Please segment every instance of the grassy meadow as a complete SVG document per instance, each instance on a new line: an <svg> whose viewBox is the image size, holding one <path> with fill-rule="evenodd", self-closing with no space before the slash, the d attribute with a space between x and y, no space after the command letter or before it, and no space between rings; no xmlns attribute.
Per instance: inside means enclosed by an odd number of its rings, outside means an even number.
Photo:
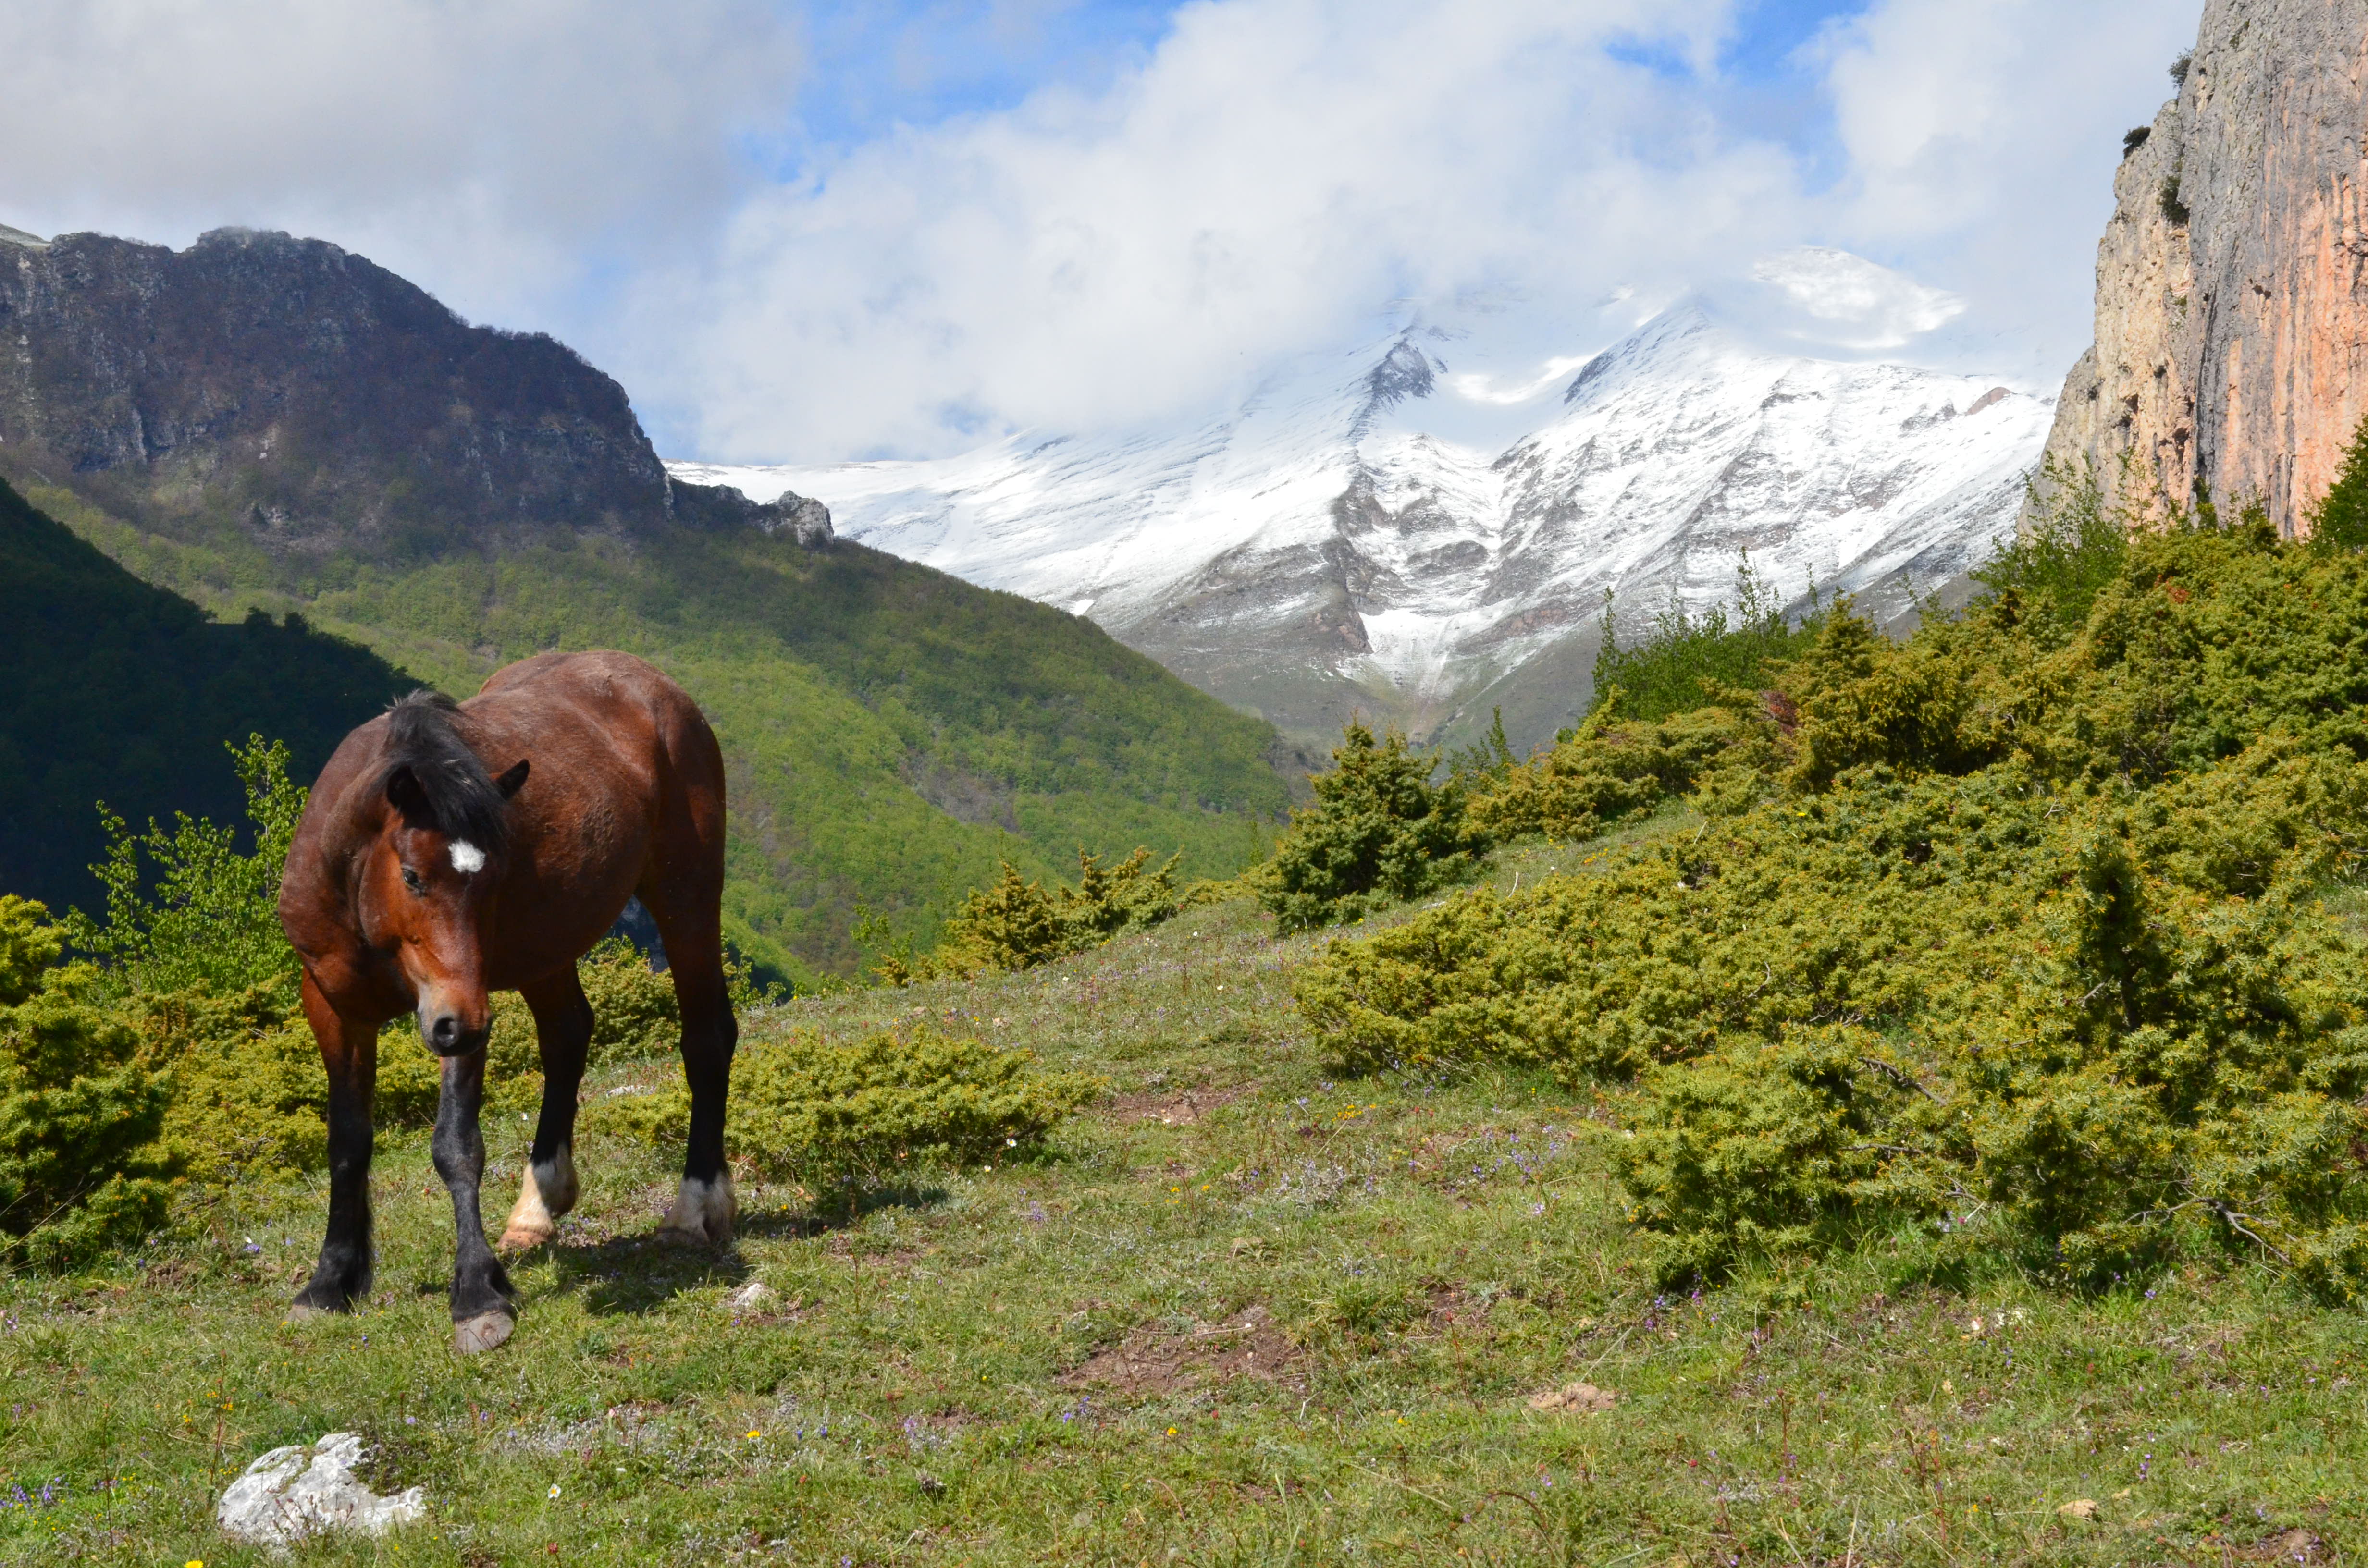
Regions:
<svg viewBox="0 0 2368 1568"><path fill-rule="evenodd" d="M350 1428L373 1442L378 1489L423 1485L428 1520L378 1540L320 1540L295 1550L295 1563L767 1562L831 1564L1817 1563L2351 1562L2368 1549L2368 1326L2248 1267L2189 1265L2098 1297L2040 1290L2009 1267L1936 1287L1906 1262L1930 1250L1881 1239L1799 1272L1750 1271L1702 1295L1658 1293L1605 1157L1628 1088L1573 1090L1542 1072L1334 1077L1291 1002L1294 973L1330 937L1286 937L1247 900L1191 909L1158 930L1023 973L805 997L746 1018L747 1039L800 1027L853 1034L924 1017L1107 1079L1107 1093L1028 1164L938 1173L829 1223L794 1189L746 1185L739 1243L726 1255L662 1249L648 1237L672 1184L667 1157L595 1135L579 1151L587 1196L556 1243L513 1263L523 1315L507 1347L465 1361L449 1352L450 1211L420 1132L381 1138L377 1294L350 1320L287 1322L282 1312L321 1235L321 1180L211 1190L159 1242L79 1276L0 1278L0 1562L230 1565L274 1560L222 1540L211 1523L220 1488L264 1449ZM1606 842L1507 849L1486 874L1497 886L1589 869ZM510 1112L489 1123L491 1223L515 1189L529 1129ZM655 1061L597 1074L586 1099L664 1080L672 1065ZM1665 812L1619 837L1695 834L1699 819ZM773 1294L743 1310L728 1299L754 1280Z"/></svg>

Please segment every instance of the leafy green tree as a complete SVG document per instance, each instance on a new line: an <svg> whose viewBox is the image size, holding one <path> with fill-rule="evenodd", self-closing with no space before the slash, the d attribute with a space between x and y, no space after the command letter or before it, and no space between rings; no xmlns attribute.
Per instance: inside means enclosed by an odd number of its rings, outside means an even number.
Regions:
<svg viewBox="0 0 2368 1568"><path fill-rule="evenodd" d="M1798 627L1788 625L1778 592L1752 567L1747 553L1737 564L1736 605L1715 606L1694 616L1674 602L1652 618L1642 641L1625 649L1619 644L1611 597L1607 593L1602 623L1602 640L1593 669L1594 707L1600 710L1616 696L1622 719L1649 722L1692 711L1711 702L1717 687L1758 689L1771 683L1777 671L1814 640L1821 615L1816 608Z"/></svg>
<svg viewBox="0 0 2368 1568"><path fill-rule="evenodd" d="M1378 903L1414 898L1466 873L1489 848L1487 837L1467 822L1465 786L1453 776L1437 786L1430 782L1439 763L1435 754L1413 752L1405 734L1392 730L1378 741L1368 725L1352 720L1333 756L1334 770L1310 780L1317 799L1314 809L1293 813L1292 828L1279 846L1262 900L1286 933L1355 918Z"/></svg>
<svg viewBox="0 0 2368 1568"><path fill-rule="evenodd" d="M132 834L119 816L100 807L110 846L107 859L91 869L108 893L104 925L74 910L64 922L74 949L100 963L108 993L199 991L226 996L257 985L290 986L298 966L279 923L278 898L285 862L308 792L288 778L286 746L254 734L244 747L229 746L246 800L253 848L242 852L237 830L179 812L169 833L152 821L144 834Z"/></svg>
<svg viewBox="0 0 2368 1568"><path fill-rule="evenodd" d="M2032 498L2025 525L2015 536L2001 540L1992 559L1971 574L2011 612L2035 614L2059 635L2067 635L2083 623L2098 597L2121 573L2128 557L2130 535L2142 521L2126 508L2107 505L2101 481L2092 464L2072 470L2050 456L2031 481L2027 493ZM2130 465L2124 461L2123 492L2129 494Z"/></svg>

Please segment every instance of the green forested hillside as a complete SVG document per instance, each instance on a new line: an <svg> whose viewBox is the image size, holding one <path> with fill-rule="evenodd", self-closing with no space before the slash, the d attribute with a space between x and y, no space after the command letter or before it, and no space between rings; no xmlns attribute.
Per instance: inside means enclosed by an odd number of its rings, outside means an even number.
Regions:
<svg viewBox="0 0 2368 1568"><path fill-rule="evenodd" d="M229 822L240 816L240 788L222 744L257 732L284 740L309 778L347 731L414 683L374 653L308 627L300 616L278 622L259 612L230 625L212 620L189 601L141 581L0 483L0 663L8 696L0 705L0 888L57 904L94 903L97 889L85 869L106 850L96 801L135 823L181 810Z"/></svg>
<svg viewBox="0 0 2368 1568"><path fill-rule="evenodd" d="M1187 874L1228 874L1251 859L1286 801L1286 784L1264 758L1273 732L1191 688L1082 619L845 542L814 550L751 528L548 535L481 554L394 561L347 554L273 554L233 520L191 519L172 537L114 518L62 486L31 486L32 498L133 571L230 618L258 605L352 638L455 695L468 695L499 665L549 648L617 647L654 660L686 684L717 725L730 760L734 818L728 920L743 947L801 975L851 972L861 957L853 928L865 913L885 916L898 937L928 943L942 913L1008 858L1031 875L1073 867L1075 848L1184 850Z"/></svg>

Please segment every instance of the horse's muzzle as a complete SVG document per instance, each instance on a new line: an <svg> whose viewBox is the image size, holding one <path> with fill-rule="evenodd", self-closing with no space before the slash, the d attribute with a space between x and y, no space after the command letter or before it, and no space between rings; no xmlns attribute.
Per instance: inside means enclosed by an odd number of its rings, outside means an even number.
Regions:
<svg viewBox="0 0 2368 1568"><path fill-rule="evenodd" d="M430 1050L439 1056L455 1057L472 1054L485 1046L490 1031L486 1028L468 1029L456 1014L444 1013L432 1016L423 1013L419 1020L422 1038Z"/></svg>

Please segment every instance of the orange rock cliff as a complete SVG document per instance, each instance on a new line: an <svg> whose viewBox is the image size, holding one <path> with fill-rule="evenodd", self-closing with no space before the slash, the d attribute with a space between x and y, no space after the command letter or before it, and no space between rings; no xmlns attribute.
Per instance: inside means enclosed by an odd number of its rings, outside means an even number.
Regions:
<svg viewBox="0 0 2368 1568"><path fill-rule="evenodd" d="M2067 377L2045 452L2061 472L2093 464L2111 495L2147 516L2207 496L2226 509L2259 500L2283 533L2306 532L2308 513L2332 483L2368 404L2368 223L2362 210L2368 183L2368 0L2208 0L2183 81L2116 174L2116 208L2099 246L2095 344Z"/></svg>

